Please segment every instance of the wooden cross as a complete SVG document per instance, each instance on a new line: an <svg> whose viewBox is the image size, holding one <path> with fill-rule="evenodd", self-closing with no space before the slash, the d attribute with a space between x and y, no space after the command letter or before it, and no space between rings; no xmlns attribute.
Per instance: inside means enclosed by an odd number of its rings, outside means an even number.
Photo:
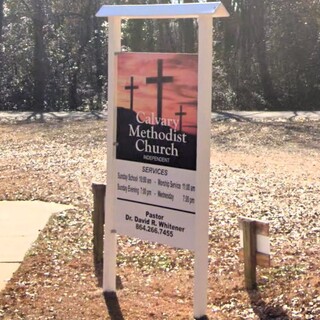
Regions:
<svg viewBox="0 0 320 320"><path fill-rule="evenodd" d="M130 80L130 84L129 86L125 86L125 90L130 90L130 111L133 111L133 102L134 94L134 90L139 88L139 86L134 86L134 77L131 76Z"/></svg>
<svg viewBox="0 0 320 320"><path fill-rule="evenodd" d="M163 76L163 61L162 59L158 59L158 72L157 77L147 77L146 79L146 83L149 84L157 84L157 116L158 118L162 118L162 109L163 89L163 84L173 82L173 77L171 76Z"/></svg>
<svg viewBox="0 0 320 320"><path fill-rule="evenodd" d="M179 131L182 132L182 117L187 114L186 112L182 112L182 105L180 105L180 112L175 113L175 115L179 116Z"/></svg>

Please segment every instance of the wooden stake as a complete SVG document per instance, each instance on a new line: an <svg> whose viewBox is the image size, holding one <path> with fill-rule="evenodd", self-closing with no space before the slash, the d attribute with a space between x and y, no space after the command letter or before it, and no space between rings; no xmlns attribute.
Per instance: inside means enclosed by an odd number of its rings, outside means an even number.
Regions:
<svg viewBox="0 0 320 320"><path fill-rule="evenodd" d="M105 202L106 184L100 184L92 183L92 189L94 200L94 207L92 219L93 219L93 243L94 259L95 263L99 263L103 261L103 245L104 231L105 209L104 211Z"/></svg>
<svg viewBox="0 0 320 320"><path fill-rule="evenodd" d="M245 285L246 289L251 290L257 287L256 280L256 230L255 221L247 220L245 219L243 222L243 229L244 251L244 261L245 281Z"/></svg>

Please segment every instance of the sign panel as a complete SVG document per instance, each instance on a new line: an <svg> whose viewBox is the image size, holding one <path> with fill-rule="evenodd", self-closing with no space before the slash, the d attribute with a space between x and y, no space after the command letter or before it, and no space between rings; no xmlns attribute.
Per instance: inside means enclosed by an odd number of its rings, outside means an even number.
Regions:
<svg viewBox="0 0 320 320"><path fill-rule="evenodd" d="M197 138L197 92L198 78L197 74L198 62L197 55L186 54L142 53L118 53L117 58L118 72L117 95L117 113L116 184L116 214L115 225L117 233L187 249L194 250L194 234L196 191L195 186Z"/></svg>
<svg viewBox="0 0 320 320"><path fill-rule="evenodd" d="M270 236L269 231L270 229L269 222L243 217L238 218L240 230L240 245L241 247L239 253L240 260L244 260L244 233L243 228L244 230L243 224L245 220L253 221L255 224L256 246L256 261L257 265L264 267L270 267L271 262L270 255L271 252L270 247Z"/></svg>

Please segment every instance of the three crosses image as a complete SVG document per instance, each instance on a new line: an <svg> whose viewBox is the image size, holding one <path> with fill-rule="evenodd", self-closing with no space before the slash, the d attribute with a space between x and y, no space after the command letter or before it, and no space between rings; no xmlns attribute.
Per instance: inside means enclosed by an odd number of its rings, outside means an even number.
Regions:
<svg viewBox="0 0 320 320"><path fill-rule="evenodd" d="M146 83L149 84L156 84L157 86L157 118L160 119L162 118L162 111L163 89L163 84L166 83L172 83L173 81L173 77L171 76L164 76L163 73L163 60L158 58L157 63L157 76L155 77L147 77L146 79ZM132 75L130 78L130 85L126 86L125 85L125 90L130 90L130 111L133 111L134 91L134 90L139 89L139 86L135 85L134 84L134 78ZM182 109L182 105L180 105L180 111L174 114L179 117L179 130L181 133L182 129L182 117L187 114Z"/></svg>

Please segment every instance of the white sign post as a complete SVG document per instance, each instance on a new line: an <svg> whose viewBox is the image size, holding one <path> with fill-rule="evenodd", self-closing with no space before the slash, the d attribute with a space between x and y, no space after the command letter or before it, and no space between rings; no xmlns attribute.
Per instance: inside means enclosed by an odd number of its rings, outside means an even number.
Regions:
<svg viewBox="0 0 320 320"><path fill-rule="evenodd" d="M97 17L108 17L108 33L109 37L108 60L108 153L105 229L103 287L104 292L116 292L116 234L120 233L195 251L194 310L194 318L200 318L206 314L207 300L208 237L210 151L212 73L212 18L229 17L228 13L220 2L205 3L150 5L104 5L97 13ZM135 79L131 76L124 88L131 91L131 108L120 108L117 92L119 67L116 62L123 57L118 54L121 50L121 19L163 19L194 18L198 19L198 37L199 41L197 67L198 72L196 106L196 141L194 145L196 152L194 167L185 169L180 163L178 167L173 164L162 165L145 160L142 165L135 159L127 162L126 156L119 156L119 130L116 119L121 115L122 119L133 118L129 124L129 135L143 137L151 134L161 140L163 136L171 143L171 147L160 147L163 152L178 157L179 151L175 147L173 142L186 142L189 134L183 133L181 120L186 114L181 106L174 114L178 120L170 119L163 120L160 125L166 133L157 133L162 115L162 106L157 106L157 114L151 114L152 121L147 118L144 112L133 110L133 91L143 87L134 83ZM148 76L145 85L157 84L158 88L158 101L162 98L162 82L177 82L177 77L163 73L166 57L159 54L157 61L157 75ZM151 141L139 139L135 146L138 151ZM170 158L160 157L162 162Z"/></svg>

